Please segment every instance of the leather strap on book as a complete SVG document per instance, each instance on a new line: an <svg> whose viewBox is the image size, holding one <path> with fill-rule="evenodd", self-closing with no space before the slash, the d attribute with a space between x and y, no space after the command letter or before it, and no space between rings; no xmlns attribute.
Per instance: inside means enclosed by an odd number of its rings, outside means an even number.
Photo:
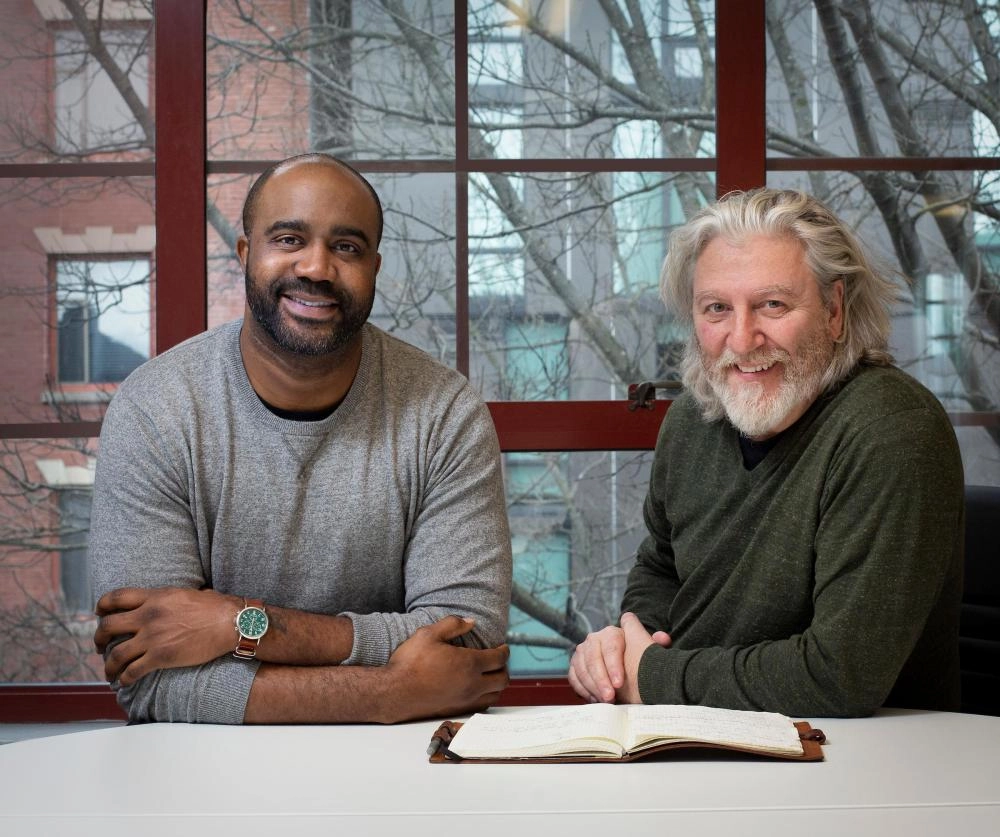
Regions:
<svg viewBox="0 0 1000 837"><path fill-rule="evenodd" d="M446 721L441 724L432 736L427 749L427 753L431 762L438 763L445 761L462 761L462 758L451 752L448 747L458 730L463 725L459 722Z"/></svg>

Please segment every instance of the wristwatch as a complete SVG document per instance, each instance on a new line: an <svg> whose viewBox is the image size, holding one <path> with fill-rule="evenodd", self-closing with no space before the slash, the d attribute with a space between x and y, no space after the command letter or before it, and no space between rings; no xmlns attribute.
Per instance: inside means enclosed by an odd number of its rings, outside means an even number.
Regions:
<svg viewBox="0 0 1000 837"><path fill-rule="evenodd" d="M237 613L235 623L239 638L234 654L235 657L243 659L251 659L255 657L259 640L268 631L269 621L263 603L257 599L244 599L244 607Z"/></svg>

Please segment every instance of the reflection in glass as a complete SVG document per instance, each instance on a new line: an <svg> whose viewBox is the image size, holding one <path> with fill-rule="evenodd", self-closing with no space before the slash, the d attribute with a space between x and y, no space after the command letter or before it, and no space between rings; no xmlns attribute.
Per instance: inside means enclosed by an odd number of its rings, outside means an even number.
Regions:
<svg viewBox="0 0 1000 837"><path fill-rule="evenodd" d="M149 68L152 39L152 3L140 2L91 3L31 2L5 4L0 41L0 162L67 162L150 159L154 136ZM80 20L86 19L86 27L70 14L71 7L79 7Z"/></svg>
<svg viewBox="0 0 1000 837"><path fill-rule="evenodd" d="M670 207L665 207L659 186L663 181L662 175L643 172L620 172L613 175L615 194L615 212L621 258L615 260L614 267L615 290L620 293L656 290L660 269L665 253L665 211L670 213ZM650 122L630 121L615 128L614 143L618 156L627 158L656 157L663 146L658 132Z"/></svg>
<svg viewBox="0 0 1000 837"><path fill-rule="evenodd" d="M0 194L0 250L4 255L6 269L0 275L0 422L99 420L116 384L150 355L152 322L151 303L151 270L155 241L151 178L93 178L7 179Z"/></svg>
<svg viewBox="0 0 1000 837"><path fill-rule="evenodd" d="M119 382L150 356L150 316L149 259L96 261L60 258L56 263L56 312L58 323L58 378L61 383L96 383Z"/></svg>
<svg viewBox="0 0 1000 837"><path fill-rule="evenodd" d="M146 144L144 130L133 107L147 109L149 96L148 59L148 30L116 28L109 26L100 33L106 54L96 58L87 46L83 34L75 30L57 31L54 36L56 81L54 101L56 145L61 153L90 153L101 151L129 149ZM133 103L132 108L101 63L101 59L113 61L119 86L124 85Z"/></svg>

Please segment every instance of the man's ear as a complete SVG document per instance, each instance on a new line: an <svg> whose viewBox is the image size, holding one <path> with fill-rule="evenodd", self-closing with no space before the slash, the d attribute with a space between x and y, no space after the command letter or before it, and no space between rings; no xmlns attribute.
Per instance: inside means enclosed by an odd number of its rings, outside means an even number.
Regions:
<svg viewBox="0 0 1000 837"><path fill-rule="evenodd" d="M237 240L236 245L236 253L243 270L246 271L247 261L249 250L249 242L247 238L241 235Z"/></svg>
<svg viewBox="0 0 1000 837"><path fill-rule="evenodd" d="M844 323L844 294L845 290L843 280L836 280L831 287L831 293L828 308L829 318L829 322L828 326L831 337L835 341L839 340L843 333Z"/></svg>

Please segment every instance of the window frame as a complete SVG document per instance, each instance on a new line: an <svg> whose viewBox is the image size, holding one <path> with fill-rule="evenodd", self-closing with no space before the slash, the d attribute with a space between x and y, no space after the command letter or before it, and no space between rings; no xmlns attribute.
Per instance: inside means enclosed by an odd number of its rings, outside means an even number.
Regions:
<svg viewBox="0 0 1000 837"><path fill-rule="evenodd" d="M0 165L0 178L155 176L156 249L154 253L154 355L204 330L207 323L207 179L210 174L257 173L272 161L207 161L205 37L207 0L175 0L155 3L152 74L156 157L154 162L95 162ZM466 25L455 26L456 122L455 161L383 161L357 164L364 173L441 171L454 173L456 201L456 366L463 373L469 370L468 176L484 171L715 171L718 194L765 185L767 171L866 170L1000 170L1000 160L983 158L769 158L766 149L766 40L764 0L717 2L715 27L716 72L716 157L692 159L471 160L468 139L468 33ZM628 410L628 402L493 402L489 404L504 451L651 450L668 401L656 401L653 409ZM0 722L92 720L123 717L108 686L100 684L0 684ZM530 678L512 683L501 700L508 705L567 703L576 700L565 678ZM0 439L97 436L100 422L0 424ZM997 415L952 414L953 424L997 424ZM456 21L468 20L468 0L455 0Z"/></svg>

